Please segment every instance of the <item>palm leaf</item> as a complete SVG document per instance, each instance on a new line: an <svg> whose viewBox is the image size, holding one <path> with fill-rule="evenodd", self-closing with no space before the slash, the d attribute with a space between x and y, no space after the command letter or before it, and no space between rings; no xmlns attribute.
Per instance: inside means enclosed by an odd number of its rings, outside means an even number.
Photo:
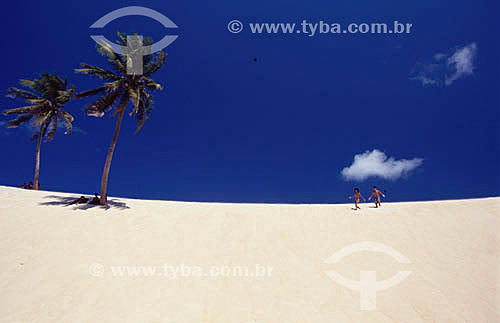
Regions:
<svg viewBox="0 0 500 323"><path fill-rule="evenodd" d="M139 108L136 114L136 118L137 124L136 134L140 132L143 128L144 124L149 118L152 111L153 106L153 102L151 97L146 91L142 89L141 92L141 99L139 104Z"/></svg>
<svg viewBox="0 0 500 323"><path fill-rule="evenodd" d="M81 92L75 95L75 98L81 98L91 96L93 96L100 93L104 92L107 89L104 87L100 87L102 88L93 89Z"/></svg>
<svg viewBox="0 0 500 323"><path fill-rule="evenodd" d="M12 87L7 90L7 97L13 98L34 99L38 99L41 97L30 91L22 89Z"/></svg>
<svg viewBox="0 0 500 323"><path fill-rule="evenodd" d="M120 79L120 77L114 73L112 72L98 67L83 63L80 64L84 68L76 69L75 68L75 72L93 75L104 80L116 80Z"/></svg>
<svg viewBox="0 0 500 323"><path fill-rule="evenodd" d="M139 104L141 96L140 95L140 89L138 88L130 88L128 92L131 102L134 107L133 111L128 115L131 115L136 114L139 108Z"/></svg>
<svg viewBox="0 0 500 323"><path fill-rule="evenodd" d="M144 87L146 87L148 90L153 91L157 90L161 90L164 88L158 83L157 83L151 79L146 77L143 77Z"/></svg>
<svg viewBox="0 0 500 323"><path fill-rule="evenodd" d="M161 68L162 68L166 61L166 58L168 54L162 51L159 51L157 55L155 55L154 59L152 59L150 63L144 66L144 77L148 77L157 71Z"/></svg>
<svg viewBox="0 0 500 323"><path fill-rule="evenodd" d="M104 95L85 109L85 112L90 116L102 117L103 116L105 112L109 111L112 107L114 103L122 93L124 91L113 91L115 92L110 92Z"/></svg>
<svg viewBox="0 0 500 323"><path fill-rule="evenodd" d="M28 106L10 109L3 111L3 114L7 116L7 115L16 114L22 114L30 112L32 113L36 113L37 111L37 109L39 109L43 107L43 105L30 105L32 106Z"/></svg>
<svg viewBox="0 0 500 323"><path fill-rule="evenodd" d="M119 54L115 53L115 52L111 46L111 45L104 41L102 42L97 44L98 51L103 55L106 56L107 59L111 66L118 72L122 73L126 73L126 67L124 62L120 56Z"/></svg>
<svg viewBox="0 0 500 323"><path fill-rule="evenodd" d="M13 120L10 120L7 124L7 128L16 128L21 125L29 121L33 118L34 115L30 114L24 114L19 116L15 119Z"/></svg>
<svg viewBox="0 0 500 323"><path fill-rule="evenodd" d="M70 134L72 131L72 122L74 121L74 117L72 115L65 111L61 109L59 109L58 112L58 116L63 122L66 128L65 134Z"/></svg>
<svg viewBox="0 0 500 323"><path fill-rule="evenodd" d="M46 112L35 115L38 117L31 123L35 126L40 126L50 119L52 115L53 112L51 111L46 111Z"/></svg>
<svg viewBox="0 0 500 323"><path fill-rule="evenodd" d="M41 82L37 82L37 80L33 80L21 79L19 82L22 86L27 87L34 91L38 92L42 92L43 90L43 86L39 83Z"/></svg>
<svg viewBox="0 0 500 323"><path fill-rule="evenodd" d="M56 132L57 131L58 119L57 115L52 115L52 116L48 122L48 132L46 136L46 142L50 142L53 139Z"/></svg>

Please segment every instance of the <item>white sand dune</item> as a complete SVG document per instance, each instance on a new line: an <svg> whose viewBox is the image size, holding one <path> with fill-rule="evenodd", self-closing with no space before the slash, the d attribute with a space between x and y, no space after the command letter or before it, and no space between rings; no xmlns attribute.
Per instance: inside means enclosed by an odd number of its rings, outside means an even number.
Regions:
<svg viewBox="0 0 500 323"><path fill-rule="evenodd" d="M289 205L190 203L112 198L113 205L109 208L64 205L68 198L81 195L17 189L0 186L0 322L204 322L337 322L500 322L500 198L408 203L383 203L380 209L369 208L370 204L361 204L362 211L351 211L352 205ZM378 281L390 278L400 271L412 271L408 277L393 287L376 293L376 310L360 310L360 293L336 282L324 272L336 271L347 279L358 281L362 270L375 270ZM256 265L274 267L270 276L186 276L174 278L163 273L164 263L173 266L198 266L207 271L213 266L248 266L252 273ZM342 248L363 241L381 243L397 250L412 263L401 263L384 253L364 251L349 255L336 263L324 263L330 256ZM113 275L113 266L156 266L155 275Z"/></svg>

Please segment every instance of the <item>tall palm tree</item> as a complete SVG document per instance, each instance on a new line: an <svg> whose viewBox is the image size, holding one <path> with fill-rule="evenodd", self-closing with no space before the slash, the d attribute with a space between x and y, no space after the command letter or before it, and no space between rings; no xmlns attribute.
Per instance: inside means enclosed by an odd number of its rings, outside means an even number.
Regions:
<svg viewBox="0 0 500 323"><path fill-rule="evenodd" d="M98 51L105 56L112 69L110 70L83 63L79 69L75 69L75 72L83 73L95 76L105 81L101 87L82 92L75 96L79 98L100 95L99 99L86 107L85 111L90 116L101 117L114 107L113 116L117 116L115 131L107 155L101 181L101 193L100 204L107 205L107 186L112 157L115 149L124 113L129 102L132 106L132 110L129 115L135 115L137 122L136 134L141 130L145 122L149 117L154 106L150 92L163 89L161 85L152 80L150 76L164 66L167 54L162 51L152 54L143 56L143 75L127 75L127 66L132 58L126 54L121 55L114 52L110 44L103 42L97 45ZM117 43L121 46L127 46L127 36L118 32L119 39ZM143 46L149 46L154 42L146 37L143 41Z"/></svg>
<svg viewBox="0 0 500 323"><path fill-rule="evenodd" d="M7 123L7 128L15 128L30 121L32 125L39 128L31 137L32 141L37 140L35 163L34 189L39 190L40 150L41 143L44 135L47 143L53 139L58 127L58 120L62 121L66 129L65 135L71 133L72 127L73 116L61 108L72 98L74 91L74 87L68 88L66 80L62 80L57 74L51 74L45 73L40 75L40 79L28 80L20 80L20 84L30 90L21 89L12 87L8 89L7 96L14 99L20 98L30 104L26 106L5 110L3 115L16 115L16 118Z"/></svg>

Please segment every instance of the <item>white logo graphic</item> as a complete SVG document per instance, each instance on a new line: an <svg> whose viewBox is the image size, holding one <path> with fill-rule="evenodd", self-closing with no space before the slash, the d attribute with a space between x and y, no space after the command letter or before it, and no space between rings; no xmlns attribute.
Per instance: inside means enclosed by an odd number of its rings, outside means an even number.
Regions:
<svg viewBox="0 0 500 323"><path fill-rule="evenodd" d="M96 43L111 47L114 52L121 55L125 55L131 59L127 63L127 74L132 75L142 75L143 71L143 65L142 57L159 51L171 44L179 36L175 35L166 35L159 41L149 46L143 46L142 42L143 38L141 35L133 35L127 36L127 46L121 46L110 41L105 37L101 35L92 35L90 36ZM103 28L110 22L118 18L126 16L136 15L149 17L159 22L166 28L178 28L178 26L165 16L157 11L148 8L137 6L131 6L115 10L102 17L89 27L92 28Z"/></svg>
<svg viewBox="0 0 500 323"><path fill-rule="evenodd" d="M384 290L396 285L409 276L412 271L400 271L390 278L378 282L376 279L376 271L360 271L360 281L353 281L344 277L336 271L325 271L325 274L340 284L346 287L360 292L360 310L376 310L376 295L377 291ZM345 257L351 254L363 251L375 251L384 253L392 257L400 263L411 263L409 259L395 249L383 244L375 242L359 242L343 248L335 253L326 260L325 263L336 263Z"/></svg>

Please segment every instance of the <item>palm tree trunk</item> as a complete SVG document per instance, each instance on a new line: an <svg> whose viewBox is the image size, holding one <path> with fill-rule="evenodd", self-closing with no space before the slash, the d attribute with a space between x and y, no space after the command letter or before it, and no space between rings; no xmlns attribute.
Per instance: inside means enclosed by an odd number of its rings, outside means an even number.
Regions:
<svg viewBox="0 0 500 323"><path fill-rule="evenodd" d="M118 137L121 125L125 110L125 107L121 107L121 111L120 111L117 119L116 126L112 142L109 148L105 164L101 182L101 190L100 205L107 205L107 186L112 157L114 152Z"/></svg>
<svg viewBox="0 0 500 323"><path fill-rule="evenodd" d="M40 132L38 136L37 144L36 149L35 166L34 185L33 189L38 190L39 190L39 178L40 158L40 150L43 132L43 123L40 127Z"/></svg>

